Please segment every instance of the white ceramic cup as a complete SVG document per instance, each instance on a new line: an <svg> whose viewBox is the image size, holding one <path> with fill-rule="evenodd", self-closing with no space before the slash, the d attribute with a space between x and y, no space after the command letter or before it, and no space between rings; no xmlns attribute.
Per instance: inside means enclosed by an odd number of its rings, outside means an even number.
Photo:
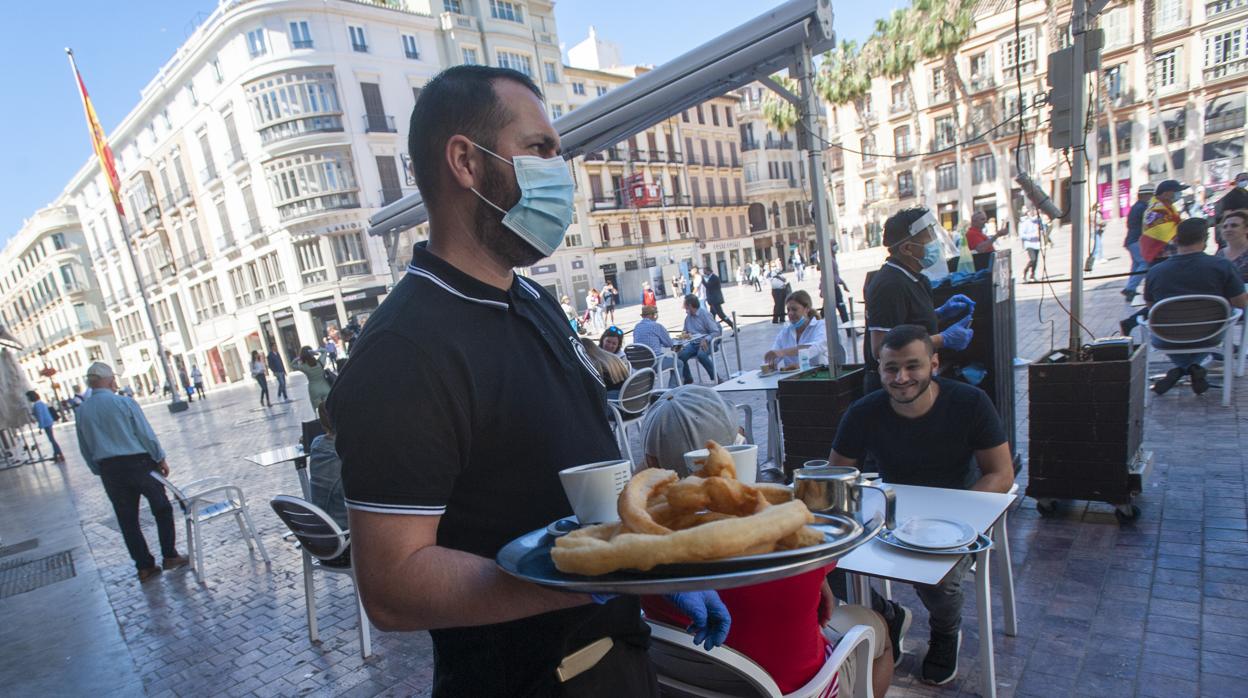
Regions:
<svg viewBox="0 0 1248 698"><path fill-rule="evenodd" d="M627 484L631 476L631 463L626 460L611 460L581 465L560 471L559 476L566 495L579 522L583 524L605 523L618 520L617 502L619 494Z"/></svg>
<svg viewBox="0 0 1248 698"><path fill-rule="evenodd" d="M740 444L723 446L732 455L737 478L740 482L751 485L756 483L758 466L758 448L756 444ZM699 449L685 453L683 457L686 466L691 473L701 469L701 465L695 464L695 461L707 458L709 454L708 449Z"/></svg>

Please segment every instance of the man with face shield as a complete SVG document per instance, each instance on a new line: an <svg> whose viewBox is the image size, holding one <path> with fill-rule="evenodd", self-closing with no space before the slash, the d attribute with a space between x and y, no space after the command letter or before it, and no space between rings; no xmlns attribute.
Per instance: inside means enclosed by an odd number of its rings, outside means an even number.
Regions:
<svg viewBox="0 0 1248 698"><path fill-rule="evenodd" d="M957 255L957 249L937 218L927 208L904 209L890 217L884 224L883 241L890 254L887 261L870 279L865 292L867 333L864 339L865 389L868 393L881 388L878 372L880 347L886 334L894 327L905 324L920 325L930 334L934 347L960 351L968 346L973 335L970 325L975 303L962 294L956 295L939 308L935 308L930 283L949 274L946 259ZM939 323L961 318L939 333Z"/></svg>
<svg viewBox="0 0 1248 698"><path fill-rule="evenodd" d="M607 419L603 380L554 297L537 284L512 272L550 255L558 247L573 216L573 182L538 87L521 72L482 66L456 66L434 77L423 89L410 120L409 152L429 216L429 240L416 246L407 273L369 320L326 404L336 432L358 589L371 622L388 631L430 630L435 651L434 696L646 696L658 694L655 675L647 656L648 632L636 597L598 597L554 591L507 576L493 562L498 550L510 540L572 513L557 474L562 469L621 457ZM695 633L712 645L727 635L727 615L714 592L670 595L669 599L695 620Z"/></svg>

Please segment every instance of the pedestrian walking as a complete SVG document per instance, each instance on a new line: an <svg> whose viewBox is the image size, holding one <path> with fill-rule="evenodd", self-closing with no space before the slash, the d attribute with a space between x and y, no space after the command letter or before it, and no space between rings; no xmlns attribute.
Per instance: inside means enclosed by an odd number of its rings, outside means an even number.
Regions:
<svg viewBox="0 0 1248 698"><path fill-rule="evenodd" d="M762 270L760 266L757 262L752 262L750 265L750 280L756 292L762 292Z"/></svg>
<svg viewBox="0 0 1248 698"><path fill-rule="evenodd" d="M338 347L333 335L325 337L324 349L329 360L333 365L335 371L339 369L338 362L339 356Z"/></svg>
<svg viewBox="0 0 1248 698"><path fill-rule="evenodd" d="M203 375L198 366L193 364L190 376L196 392L200 397L202 399L207 399Z"/></svg>
<svg viewBox="0 0 1248 698"><path fill-rule="evenodd" d="M314 412L329 395L334 379L334 375L328 372L327 362L328 354L324 352L317 352L307 345L301 348L298 360L294 363L293 368L306 376L308 381L308 397Z"/></svg>
<svg viewBox="0 0 1248 698"><path fill-rule="evenodd" d="M642 306L657 306L657 298L649 282L643 282L642 287Z"/></svg>
<svg viewBox="0 0 1248 698"><path fill-rule="evenodd" d="M276 348L271 345L270 351L268 352L267 359L268 368L273 374L277 382L277 393L280 400L288 400L287 387L286 383L287 373L284 363Z"/></svg>
<svg viewBox="0 0 1248 698"><path fill-rule="evenodd" d="M184 367L178 367L179 381L188 398L188 402L194 402L194 388L191 383L191 380Z"/></svg>
<svg viewBox="0 0 1248 698"><path fill-rule="evenodd" d="M724 299L721 278L709 267L705 267L703 279L703 284L706 294L706 302L711 315L729 326L735 334L736 326L726 314L723 309Z"/></svg>
<svg viewBox="0 0 1248 698"><path fill-rule="evenodd" d="M154 470L166 477L171 473L166 456L143 411L133 399L117 394L116 375L108 364L97 362L88 367L87 378L90 395L78 411L76 429L81 453L90 471L99 477L110 501L128 551L135 564L140 583L146 582L163 572L185 566L189 561L177 551L173 509L163 486L150 475ZM158 567L141 530L139 516L139 497L145 498L156 522L162 559Z"/></svg>
<svg viewBox="0 0 1248 698"><path fill-rule="evenodd" d="M799 249L800 248L794 247L791 256L791 262L796 275L799 282L804 280L804 261Z"/></svg>
<svg viewBox="0 0 1248 698"><path fill-rule="evenodd" d="M770 284L773 302L772 324L780 324L785 321L785 300L792 291L790 284L781 272L773 270L770 274Z"/></svg>
<svg viewBox="0 0 1248 698"><path fill-rule="evenodd" d="M51 409L39 396L36 390L31 390L26 393L27 399L32 403L31 410L38 427L45 433L53 450L53 460L57 462L64 462L64 455L54 435L54 426L56 419Z"/></svg>
<svg viewBox="0 0 1248 698"><path fill-rule="evenodd" d="M1036 282L1036 276L1037 264L1042 244L1040 230L1040 221L1034 212L1027 212L1019 222L1019 235L1025 251L1028 256L1028 261L1022 272L1023 281Z"/></svg>
<svg viewBox="0 0 1248 698"><path fill-rule="evenodd" d="M595 334L602 332L605 326L603 318L602 297L600 291L596 288L591 288L585 297L588 319L592 329Z"/></svg>
<svg viewBox="0 0 1248 698"><path fill-rule="evenodd" d="M603 313L606 323L615 323L615 318L614 313L619 301L619 292L609 279L604 285L601 292Z"/></svg>
<svg viewBox="0 0 1248 698"><path fill-rule="evenodd" d="M1156 187L1150 183L1144 183L1137 190L1137 199L1128 211L1126 223L1127 231L1124 246L1128 251L1132 260L1131 275L1121 292L1129 304L1138 294L1138 289L1150 265L1141 252L1140 241L1143 231L1143 225L1144 214L1148 209Z"/></svg>
<svg viewBox="0 0 1248 698"><path fill-rule="evenodd" d="M254 350L251 355L251 361L250 370L252 376L260 386L260 402L261 406L271 406L267 377L266 367L264 359L259 350Z"/></svg>
<svg viewBox="0 0 1248 698"><path fill-rule="evenodd" d="M697 296L701 302L705 302L705 296L704 279L699 269L695 268L691 273L691 293Z"/></svg>

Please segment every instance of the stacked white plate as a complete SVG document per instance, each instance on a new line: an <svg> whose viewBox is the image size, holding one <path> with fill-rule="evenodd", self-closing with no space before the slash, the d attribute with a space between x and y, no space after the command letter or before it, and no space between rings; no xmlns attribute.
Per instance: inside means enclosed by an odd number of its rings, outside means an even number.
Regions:
<svg viewBox="0 0 1248 698"><path fill-rule="evenodd" d="M892 537L905 546L921 550L943 550L966 547L978 539L977 532L970 526L962 522L950 519L930 518L914 518L906 521L900 526L891 531Z"/></svg>

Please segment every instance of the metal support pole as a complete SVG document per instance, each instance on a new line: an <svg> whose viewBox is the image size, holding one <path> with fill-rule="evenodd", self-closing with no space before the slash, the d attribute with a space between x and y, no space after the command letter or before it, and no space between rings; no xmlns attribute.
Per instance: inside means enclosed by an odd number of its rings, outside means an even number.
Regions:
<svg viewBox="0 0 1248 698"><path fill-rule="evenodd" d="M809 47L803 46L796 51L796 56L803 104L799 107L802 141L808 155L808 181L811 187L812 214L819 248L821 285L824 305L832 307L832 312L824 314L824 327L827 341L830 376L837 377L840 368L836 348L839 344L838 316L835 310L835 282L833 271L831 241L829 230L836 230L835 209L829 206L822 187L824 181L822 144L818 136L821 129L819 117L821 106L814 85L814 68Z"/></svg>
<svg viewBox="0 0 1248 698"><path fill-rule="evenodd" d="M155 342L156 348L167 383L171 389L171 400L167 407L170 412L180 412L187 409L187 403L179 398L179 384L175 380L156 324L147 293L133 247L126 217L119 216L124 246L127 252L135 277L145 314Z"/></svg>
<svg viewBox="0 0 1248 698"><path fill-rule="evenodd" d="M738 369L738 373L742 373L743 369L741 356L740 337L741 331L738 323L736 311L732 311L732 322L735 329L733 335Z"/></svg>
<svg viewBox="0 0 1248 698"><path fill-rule="evenodd" d="M1073 39L1073 74L1076 86L1073 91L1071 108L1073 151L1070 187L1071 243L1071 274L1069 344L1072 360L1077 356L1082 343L1080 321L1083 305L1083 279L1085 216L1086 155L1085 151L1087 135L1085 127L1086 95L1085 54L1088 28L1088 17L1086 0L1074 0L1071 24Z"/></svg>

